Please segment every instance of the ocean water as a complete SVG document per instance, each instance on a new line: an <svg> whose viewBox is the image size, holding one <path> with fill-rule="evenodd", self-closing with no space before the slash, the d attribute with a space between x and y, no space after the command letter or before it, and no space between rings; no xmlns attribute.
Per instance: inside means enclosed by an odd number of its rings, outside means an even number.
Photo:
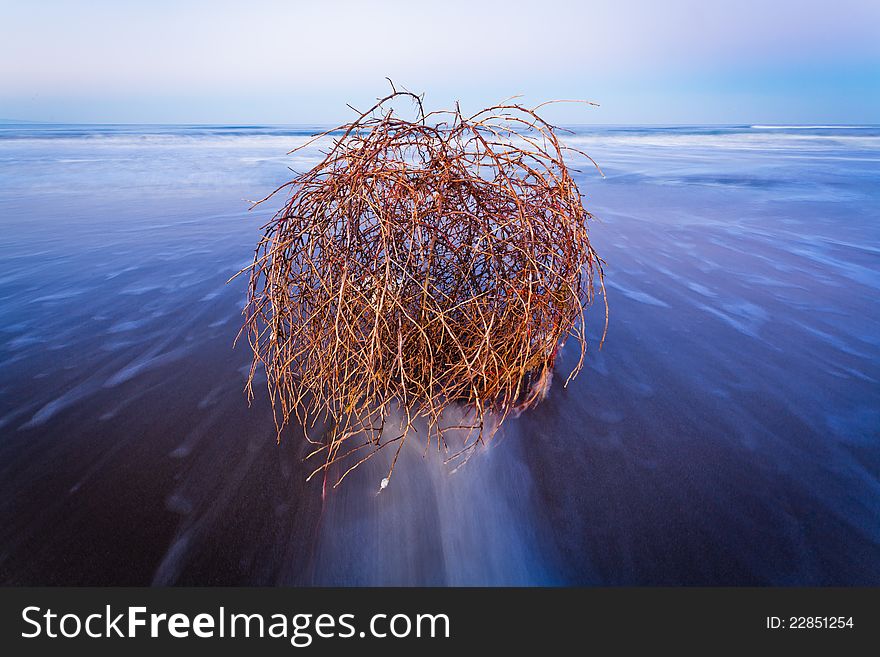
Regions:
<svg viewBox="0 0 880 657"><path fill-rule="evenodd" d="M604 179L584 160L578 180L597 219L590 230L595 247L605 259L611 319L605 347L591 345L585 370L566 388L561 385L576 354L564 349L548 400L506 425L493 443L456 472L416 447L406 450L388 489L378 492L385 465L377 458L324 497L319 482L305 483L304 442L291 430L277 446L270 410L262 393L249 408L242 390L250 358L246 347L232 348L244 299L244 280L225 281L248 262L272 203L248 213L248 204L320 157L316 148L285 156L316 130L314 126L120 126L0 124L0 582L7 584L539 584L566 585L669 584L880 585L880 128L871 126L577 127L565 140L589 153L605 171ZM601 333L602 309L587 312L591 336Z"/></svg>

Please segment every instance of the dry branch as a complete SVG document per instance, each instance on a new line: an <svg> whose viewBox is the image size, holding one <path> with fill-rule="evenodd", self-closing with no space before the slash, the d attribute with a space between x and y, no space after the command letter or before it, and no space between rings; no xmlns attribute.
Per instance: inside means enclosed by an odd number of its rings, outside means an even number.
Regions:
<svg viewBox="0 0 880 657"><path fill-rule="evenodd" d="M594 282L604 290L602 263L590 244L586 225L591 216L562 156L568 149L560 143L555 129L532 110L510 101L466 117L457 110L425 114L419 96L396 90L353 121L315 138L333 140L322 162L269 194L289 189L288 201L266 226L251 268L244 328L255 354L247 391L259 366L264 366L279 433L293 416L301 423L320 463L311 474L327 473L332 464L341 463L337 484L356 466L390 444L398 454L418 418L427 419L426 448L431 445L464 459L510 415L536 404L547 392L559 346L572 335L579 344L580 356L566 383L581 369L587 345L583 313L594 297ZM472 410L465 443L449 447L440 414L453 403ZM411 122L397 116L390 105L406 97L415 103L418 117ZM405 418L400 433L383 434L390 411L400 408ZM316 433L316 426L327 423L330 430Z"/></svg>

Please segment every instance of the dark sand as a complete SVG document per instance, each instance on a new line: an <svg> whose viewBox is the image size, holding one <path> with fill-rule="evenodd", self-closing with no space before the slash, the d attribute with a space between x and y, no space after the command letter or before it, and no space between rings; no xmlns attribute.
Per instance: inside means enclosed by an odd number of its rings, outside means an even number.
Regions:
<svg viewBox="0 0 880 657"><path fill-rule="evenodd" d="M605 182L584 168L583 187L602 222L592 228L595 245L607 260L612 320L607 344L566 390L558 378L546 403L505 426L500 439L455 474L416 448L407 451L388 489L376 495L385 462L370 463L322 500L320 480L305 484L304 443L293 432L279 446L264 394L249 409L242 390L250 356L245 344L233 351L244 282L224 283L250 256L262 217L246 214L243 198L259 196L286 175L284 152L303 138L287 131L252 129L52 129L29 126L0 136L0 582L20 584L880 584L880 313L878 309L880 132L643 129L582 132L575 139L604 165ZM601 309L589 314L594 335L601 330ZM559 372L575 357L565 350Z"/></svg>

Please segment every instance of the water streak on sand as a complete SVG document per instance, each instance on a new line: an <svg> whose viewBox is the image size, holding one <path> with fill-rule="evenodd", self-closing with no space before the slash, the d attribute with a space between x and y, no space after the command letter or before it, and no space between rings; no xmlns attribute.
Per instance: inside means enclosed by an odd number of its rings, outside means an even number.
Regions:
<svg viewBox="0 0 880 657"><path fill-rule="evenodd" d="M424 457L415 440L405 451L389 487L376 494L388 462L374 461L322 500L320 484L305 484L304 440L292 429L278 445L266 395L248 408L242 390L250 356L244 346L231 350L244 297L243 281L225 281L248 262L268 208L249 213L247 202L316 159L316 150L294 160L283 155L315 132L315 126L45 126L30 124L0 128L0 582L35 584L415 584L880 584L880 309L880 128L869 126L705 126L576 128L569 142L595 156L608 176L603 181L584 161L579 182L598 221L592 228L593 243L607 262L612 324L603 352L589 351L586 370L565 389L558 375L544 404L505 425L496 444L453 474L433 452ZM578 354L566 347L557 369L566 373ZM588 315L593 335L601 331L601 312Z"/></svg>

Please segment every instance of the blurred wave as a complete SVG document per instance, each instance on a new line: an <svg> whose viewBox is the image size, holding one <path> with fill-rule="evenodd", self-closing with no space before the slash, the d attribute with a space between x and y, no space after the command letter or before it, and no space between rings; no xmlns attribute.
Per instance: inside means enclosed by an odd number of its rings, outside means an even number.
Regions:
<svg viewBox="0 0 880 657"><path fill-rule="evenodd" d="M261 393L249 409L242 391L249 362L247 348L232 349L244 296L244 280L225 281L247 264L272 203L249 213L248 204L321 156L316 146L285 156L322 126L85 126L2 124L0 139L0 581L16 584L879 584L880 574L880 314L876 301L880 284L880 128L873 126L573 126L567 141L596 158L607 176L602 180L588 161L575 160L594 222L592 240L606 261L612 326L603 351L589 350L587 369L565 389L557 378L546 403L506 424L496 442L455 473L415 442L404 451L389 488L376 495L389 463L380 456L322 497L320 482L305 483L304 442L293 428L277 446L270 408ZM589 331L598 338L603 317L588 312ZM563 349L559 373L577 356Z"/></svg>

